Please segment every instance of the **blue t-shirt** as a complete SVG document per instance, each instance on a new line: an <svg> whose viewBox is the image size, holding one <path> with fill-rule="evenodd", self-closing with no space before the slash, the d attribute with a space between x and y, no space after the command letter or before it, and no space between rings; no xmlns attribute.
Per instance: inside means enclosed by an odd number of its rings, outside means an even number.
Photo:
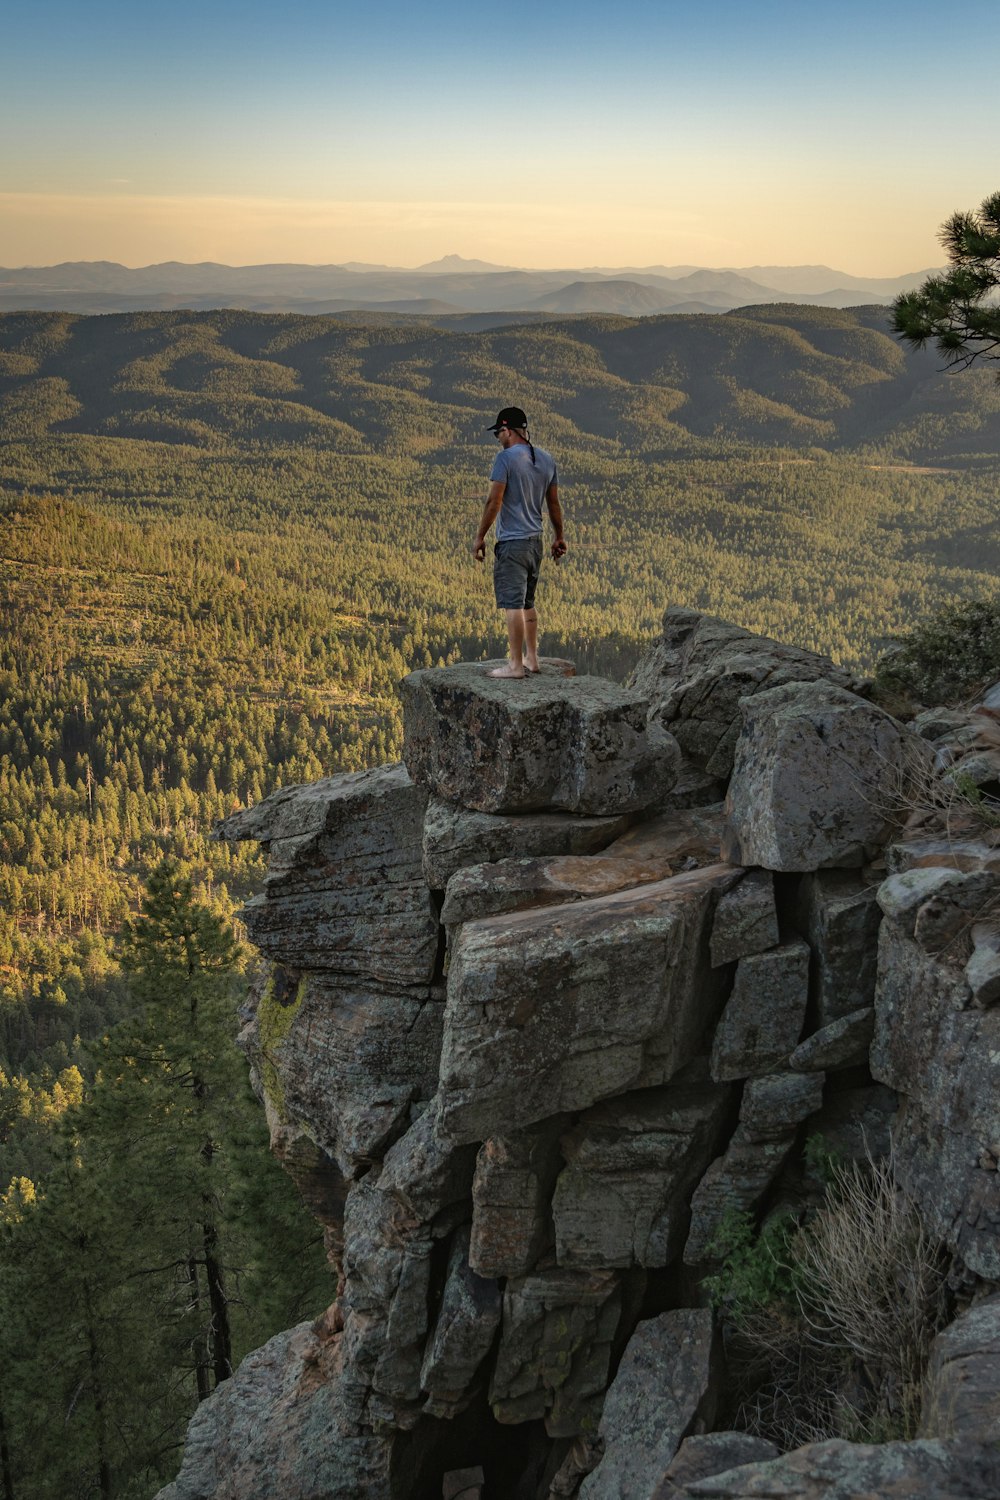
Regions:
<svg viewBox="0 0 1000 1500"><path fill-rule="evenodd" d="M541 536L543 529L543 508L545 495L550 485L557 480L556 466L551 454L540 448L534 447L535 461L532 465L531 448L527 443L514 443L497 455L490 477L491 482L503 481L506 485L499 514L494 525L497 542L519 538Z"/></svg>

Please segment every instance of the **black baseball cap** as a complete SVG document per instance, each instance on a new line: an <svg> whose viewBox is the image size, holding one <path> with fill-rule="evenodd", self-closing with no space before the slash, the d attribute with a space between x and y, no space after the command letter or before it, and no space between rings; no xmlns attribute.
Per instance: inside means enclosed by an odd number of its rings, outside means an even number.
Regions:
<svg viewBox="0 0 1000 1500"><path fill-rule="evenodd" d="M518 429L527 427L527 416L522 409L515 407L506 407L499 412L495 423L488 429L496 434L503 427Z"/></svg>

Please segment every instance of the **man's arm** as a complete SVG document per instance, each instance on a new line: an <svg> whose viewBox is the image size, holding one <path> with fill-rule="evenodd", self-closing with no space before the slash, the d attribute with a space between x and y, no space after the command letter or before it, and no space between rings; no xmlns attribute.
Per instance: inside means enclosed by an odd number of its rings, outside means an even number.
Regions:
<svg viewBox="0 0 1000 1500"><path fill-rule="evenodd" d="M472 545L473 558L478 562L484 561L486 549L486 535L500 511L506 483L503 479L491 483L487 500L477 535Z"/></svg>
<svg viewBox="0 0 1000 1500"><path fill-rule="evenodd" d="M551 523L554 529L555 537L551 547L551 555L556 562L566 555L567 545L563 537L563 519L558 494L558 483L554 480L549 486L546 492L545 499Z"/></svg>

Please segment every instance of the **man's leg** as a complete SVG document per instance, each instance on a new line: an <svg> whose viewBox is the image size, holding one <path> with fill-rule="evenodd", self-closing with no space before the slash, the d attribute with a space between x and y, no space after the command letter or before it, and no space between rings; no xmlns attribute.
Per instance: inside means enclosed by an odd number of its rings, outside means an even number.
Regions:
<svg viewBox="0 0 1000 1500"><path fill-rule="evenodd" d="M504 667L494 669L489 675L495 677L523 677L525 673L522 657L526 631L524 609L506 609L506 616L509 650L509 661Z"/></svg>
<svg viewBox="0 0 1000 1500"><path fill-rule="evenodd" d="M538 621L537 613L533 605L523 611L525 651L525 664L528 671L533 672L539 672L539 666L537 653Z"/></svg>

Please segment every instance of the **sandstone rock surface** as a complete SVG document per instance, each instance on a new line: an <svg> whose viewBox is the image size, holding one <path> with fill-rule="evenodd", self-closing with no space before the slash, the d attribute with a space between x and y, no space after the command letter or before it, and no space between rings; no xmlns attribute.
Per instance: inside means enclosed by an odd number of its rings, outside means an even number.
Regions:
<svg viewBox="0 0 1000 1500"><path fill-rule="evenodd" d="M598 678L540 676L511 681L490 678L480 664L458 664L453 667L412 673L402 683L406 765L414 780L439 797L482 812L497 813L554 810L606 815L645 810L668 792L676 779L680 756L675 741L656 724L646 726L648 702L638 694Z"/></svg>
<svg viewBox="0 0 1000 1500"><path fill-rule="evenodd" d="M693 1058L712 1018L688 982L702 952L705 927L716 894L733 878L729 867L717 865L605 897L463 924L450 963L438 1102L440 1129L454 1140L479 1141L566 1110L579 1110L642 1081L646 1044L650 1044L661 1083Z"/></svg>
<svg viewBox="0 0 1000 1500"><path fill-rule="evenodd" d="M462 922L530 907L600 896L669 878L676 873L718 862L722 825L721 808L674 811L651 819L619 837L601 851L583 857L571 855L513 858L463 868L449 880L441 912L441 921L448 929Z"/></svg>
<svg viewBox="0 0 1000 1500"><path fill-rule="evenodd" d="M887 919L881 926L875 1037L871 1049L872 1074L905 1096L893 1130L896 1166L917 1202L926 1224L978 1275L990 1281L1000 1277L1000 1010L966 1010L970 996L962 972L935 960Z"/></svg>
<svg viewBox="0 0 1000 1500"><path fill-rule="evenodd" d="M802 1031L808 995L809 947L797 940L766 952L747 956L738 962L733 990L715 1034L711 1059L712 1075L717 1081L758 1076L784 1069Z"/></svg>
<svg viewBox="0 0 1000 1500"><path fill-rule="evenodd" d="M795 682L761 692L742 703L743 725L736 746L733 775L727 801L729 823L722 850L732 862L780 871L810 871L833 865L856 865L887 840L890 817L898 804L909 744L922 744L882 710L838 686L825 682Z"/></svg>
<svg viewBox="0 0 1000 1500"><path fill-rule="evenodd" d="M662 635L634 670L629 682L650 699L654 715L673 733L686 756L714 776L729 777L733 763L733 752L740 730L739 700L784 683L826 681L849 689L852 679L827 658L752 633L711 616L681 607L669 607L663 616Z"/></svg>
<svg viewBox="0 0 1000 1500"><path fill-rule="evenodd" d="M961 1437L1000 1443L1000 1293L971 1306L935 1338L931 1352L921 1417L920 1436L944 1438Z"/></svg>
<svg viewBox="0 0 1000 1500"><path fill-rule="evenodd" d="M427 986L433 977L438 947L437 914L422 876L421 853L426 795L411 782L403 766L394 765L324 779L312 786L284 788L262 802L223 821L214 832L221 840L259 840L270 853L263 895L250 899L243 914L251 940L273 959L291 970L325 972L399 986Z"/></svg>
<svg viewBox="0 0 1000 1500"><path fill-rule="evenodd" d="M626 831L634 814L589 817L568 813L495 814L475 812L435 797L429 798L423 831L423 873L427 886L434 890L444 890L454 873L468 866L517 857L544 857L560 855L589 855L602 849Z"/></svg>
<svg viewBox="0 0 1000 1500"><path fill-rule="evenodd" d="M640 1324L630 1340L606 1400L599 1430L605 1439L605 1453L598 1467L582 1482L580 1500L651 1500L680 1444L700 1411L709 1416L717 1351L711 1313L705 1309L677 1309Z"/></svg>
<svg viewBox="0 0 1000 1500"><path fill-rule="evenodd" d="M817 1500L920 1500L994 1500L1000 1478L997 1449L992 1445L972 1445L926 1440L865 1445L835 1440L798 1449L768 1462L746 1465L712 1477L694 1481L681 1491L684 1500Z"/></svg>
<svg viewBox="0 0 1000 1500"><path fill-rule="evenodd" d="M556 1184L552 1205L558 1263L570 1266L628 1267L633 1264L651 1268L669 1265L682 1247L690 1191L714 1156L724 1128L729 1105L727 1091L706 1081L682 1083L623 1096L587 1111L562 1143L567 1164Z"/></svg>
<svg viewBox="0 0 1000 1500"><path fill-rule="evenodd" d="M983 724L926 715L920 741L861 698L830 664L687 611L669 611L662 639L628 690L558 679L490 684L480 665L410 678L407 757L420 783L398 766L284 790L222 825L223 837L261 839L272 861L264 894L247 909L255 938L273 964L243 1031L276 1149L322 1223L337 1277L337 1301L324 1317L259 1350L195 1416L183 1470L163 1500L423 1500L449 1487L535 1500L610 1500L691 1500L694 1495L993 1497L997 1453L982 1440L996 1426L995 1309L977 1278L1000 1280L1000 1007L993 1008L994 921L974 908L1000 878L1000 833L913 818L904 839L862 864L884 832L861 823L880 800L885 763L912 738L943 774L983 752ZM679 1297L696 1303L714 1232L732 1207L764 1211L777 1191L815 1204L823 1185L802 1144L808 1132L850 1158L887 1152L892 1118L896 1167L929 1229L956 1253L955 1283L978 1300L937 1342L920 1442L882 1445L821 1444L779 1457L746 1434L708 1433L717 1400L711 1316L701 1307L660 1311ZM755 867L720 863L722 809L698 805L731 771L729 848ZM662 726L684 742L683 778L667 792L677 754ZM864 1066L873 1016L872 1070Z"/></svg>

